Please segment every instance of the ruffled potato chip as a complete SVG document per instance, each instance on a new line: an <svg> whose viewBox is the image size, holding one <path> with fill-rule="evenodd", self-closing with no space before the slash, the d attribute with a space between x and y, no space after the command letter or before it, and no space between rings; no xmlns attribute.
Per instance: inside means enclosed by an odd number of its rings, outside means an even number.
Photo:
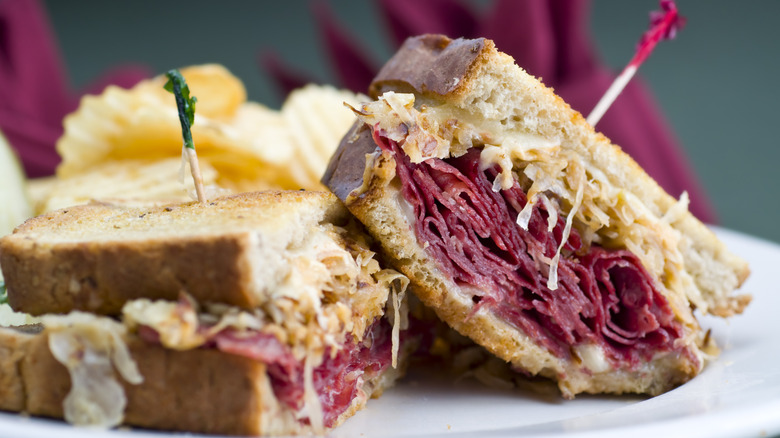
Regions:
<svg viewBox="0 0 780 438"><path fill-rule="evenodd" d="M317 187L330 159L341 139L347 132L354 122L355 117L351 110L344 106L345 102L355 107L359 105L360 100L368 100L350 92L322 86L308 85L292 92L282 106L281 113L287 125L293 144L294 159L288 167L295 172L295 182L302 187Z"/></svg>
<svg viewBox="0 0 780 438"><path fill-rule="evenodd" d="M309 85L292 93L279 112L246 100L246 92L242 82L220 65L205 65L186 68L181 70L197 102L192 134L199 159L213 170L211 182L216 186L233 192L270 189L324 189L319 180L340 140L353 123L354 116L343 102L356 106L360 99L355 94L326 86ZM158 199L163 192L172 193L173 187L161 180L171 175L168 170L161 172L157 183L153 183L157 162L180 159L182 146L181 129L173 96L162 88L166 78L161 76L140 83L131 89L108 87L101 95L84 97L78 109L64 120L65 132L56 145L63 160L57 170L57 179L47 186L50 192L37 201L38 212L65 205L108 196L104 187L110 183L118 188L111 193L111 198ZM139 169L140 162L149 167L145 172ZM174 178L169 184L179 184Z"/></svg>
<svg viewBox="0 0 780 438"><path fill-rule="evenodd" d="M162 160L135 160L109 161L101 163L84 172L69 178L60 179L51 187L45 202L36 206L40 213L51 211L69 206L91 202L130 203L142 203L147 204L181 202L194 200L194 184L191 178L187 177L182 184L179 177L180 161L177 157ZM200 160L200 166L204 184L213 195L220 191L215 186L217 171L205 160Z"/></svg>
<svg viewBox="0 0 780 438"><path fill-rule="evenodd" d="M173 97L163 89L163 77L141 82L130 90L109 86L100 96L84 96L78 110L64 119L65 132L56 145L63 160L57 171L58 177L67 178L82 172L102 162L132 159L155 160L180 156L182 144L178 115ZM262 179L263 159L250 149L251 139L230 125L247 98L243 85L222 66L209 65L181 70L198 101L192 133L199 156L209 159L218 171L218 184L236 189L253 188L252 182ZM289 147L286 143L274 147ZM224 96L219 90L225 90Z"/></svg>

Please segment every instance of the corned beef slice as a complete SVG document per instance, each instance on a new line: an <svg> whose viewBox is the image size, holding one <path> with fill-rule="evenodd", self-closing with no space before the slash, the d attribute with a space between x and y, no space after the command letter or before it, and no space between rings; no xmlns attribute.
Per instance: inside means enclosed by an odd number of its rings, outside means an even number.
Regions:
<svg viewBox="0 0 780 438"><path fill-rule="evenodd" d="M492 191L492 181L498 173L498 168L480 170L480 149L474 148L461 157L444 159L430 158L418 164L412 163L397 143L383 136L380 129L373 132L374 141L381 149L394 155L404 197L414 208L416 238L420 244L436 260L438 267L460 285L472 286L475 309L485 308L522 330L558 357L570 358L572 346L594 343L602 347L609 361L617 367L637 368L642 361L651 359L656 352L668 352L676 349L674 341L683 335L683 327L674 317L672 309L636 256L624 249L607 249L595 245L584 247L577 231L573 228L564 247L558 266L558 289L552 290L547 287L549 267L563 236L565 217L559 213L554 230L548 232L548 214L541 202L535 206L527 231L516 224L517 215L527 203L526 194L516 180L509 190Z"/></svg>

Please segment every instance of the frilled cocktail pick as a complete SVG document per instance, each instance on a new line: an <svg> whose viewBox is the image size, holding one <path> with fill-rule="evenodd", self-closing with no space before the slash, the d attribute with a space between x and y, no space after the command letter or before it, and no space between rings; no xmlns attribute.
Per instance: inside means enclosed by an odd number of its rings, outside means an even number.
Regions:
<svg viewBox="0 0 780 438"><path fill-rule="evenodd" d="M545 82L578 111L585 112L593 108L613 81L614 75L599 59L591 40L588 18L590 11L589 1L581 0L498 0L480 14L466 4L457 0L378 0L379 9L388 26L391 42L396 49L407 37L427 33L441 33L449 36L470 38L485 37L492 39L500 50L513 56L519 65ZM635 159L666 191L676 197L686 190L690 196L690 210L703 221L714 222L714 211L662 113L641 81L633 80L612 104L612 109L599 123L599 130ZM365 92L366 70L361 66L372 65L373 60L357 47L358 39L343 30L336 39L328 29L346 29L335 20L333 14L314 10L328 53L340 53L338 74L340 86L350 86L355 92ZM275 62L269 70L282 89L286 78L293 77L305 82L306 76L287 68L280 62ZM327 10L327 3L320 3L318 8ZM660 37L672 35L663 32ZM651 33L648 38L659 37Z"/></svg>
<svg viewBox="0 0 780 438"><path fill-rule="evenodd" d="M163 88L174 95L177 107L181 128L183 141L182 150L182 172L185 167L185 163L190 166L191 175L193 179L198 201L202 203L207 201L204 188L203 180L192 135L191 128L195 121L195 111L197 100L196 96L191 96L189 87L184 78L178 69L173 69L166 72L167 81Z"/></svg>
<svg viewBox="0 0 780 438"><path fill-rule="evenodd" d="M599 122L601 118L635 74L639 67L652 52L658 42L665 39L673 39L677 33L684 26L686 19L678 13L676 5L673 0L660 0L661 11L652 11L650 15L650 29L643 34L639 42L634 56L613 83L588 116L587 121L594 126Z"/></svg>

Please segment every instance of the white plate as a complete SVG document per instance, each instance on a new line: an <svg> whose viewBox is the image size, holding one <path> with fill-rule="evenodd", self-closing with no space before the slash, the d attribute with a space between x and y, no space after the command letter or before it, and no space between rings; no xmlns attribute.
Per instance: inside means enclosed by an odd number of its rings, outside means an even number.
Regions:
<svg viewBox="0 0 780 438"><path fill-rule="evenodd" d="M723 351L699 376L678 388L655 398L600 396L580 396L570 401L539 396L528 392L490 389L473 382L454 383L434 372L414 373L379 399L369 401L368 408L357 414L334 432L335 437L386 436L441 436L466 437L476 436L571 437L710 437L771 436L780 434L780 285L774 275L780 274L780 246L732 231L717 229L719 235L733 251L749 261L753 272L742 291L753 294L754 300L743 315L725 321L714 318L701 318L702 326L711 328ZM27 418L0 412L0 436L51 437L162 437L170 434L141 431L104 431L77 429L56 421Z"/></svg>

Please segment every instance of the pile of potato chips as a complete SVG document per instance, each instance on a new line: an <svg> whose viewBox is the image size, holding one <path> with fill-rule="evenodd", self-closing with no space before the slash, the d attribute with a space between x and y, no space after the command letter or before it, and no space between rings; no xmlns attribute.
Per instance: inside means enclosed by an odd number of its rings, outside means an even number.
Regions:
<svg viewBox="0 0 780 438"><path fill-rule="evenodd" d="M319 181L333 152L354 121L354 116L344 103L357 106L362 97L326 86L310 85L291 93L279 112L246 100L246 91L241 81L220 65L204 65L181 69L193 95L198 99L192 133L205 183L212 194L274 188L283 189L323 189ZM37 213L94 200L148 203L191 200L192 178L180 178L182 142L181 129L173 96L163 89L164 77L160 76L140 83L131 89L108 87L101 95L83 97L79 109L65 118L64 134L57 143L57 149L63 160L57 170L56 178L31 184L31 193Z"/></svg>

